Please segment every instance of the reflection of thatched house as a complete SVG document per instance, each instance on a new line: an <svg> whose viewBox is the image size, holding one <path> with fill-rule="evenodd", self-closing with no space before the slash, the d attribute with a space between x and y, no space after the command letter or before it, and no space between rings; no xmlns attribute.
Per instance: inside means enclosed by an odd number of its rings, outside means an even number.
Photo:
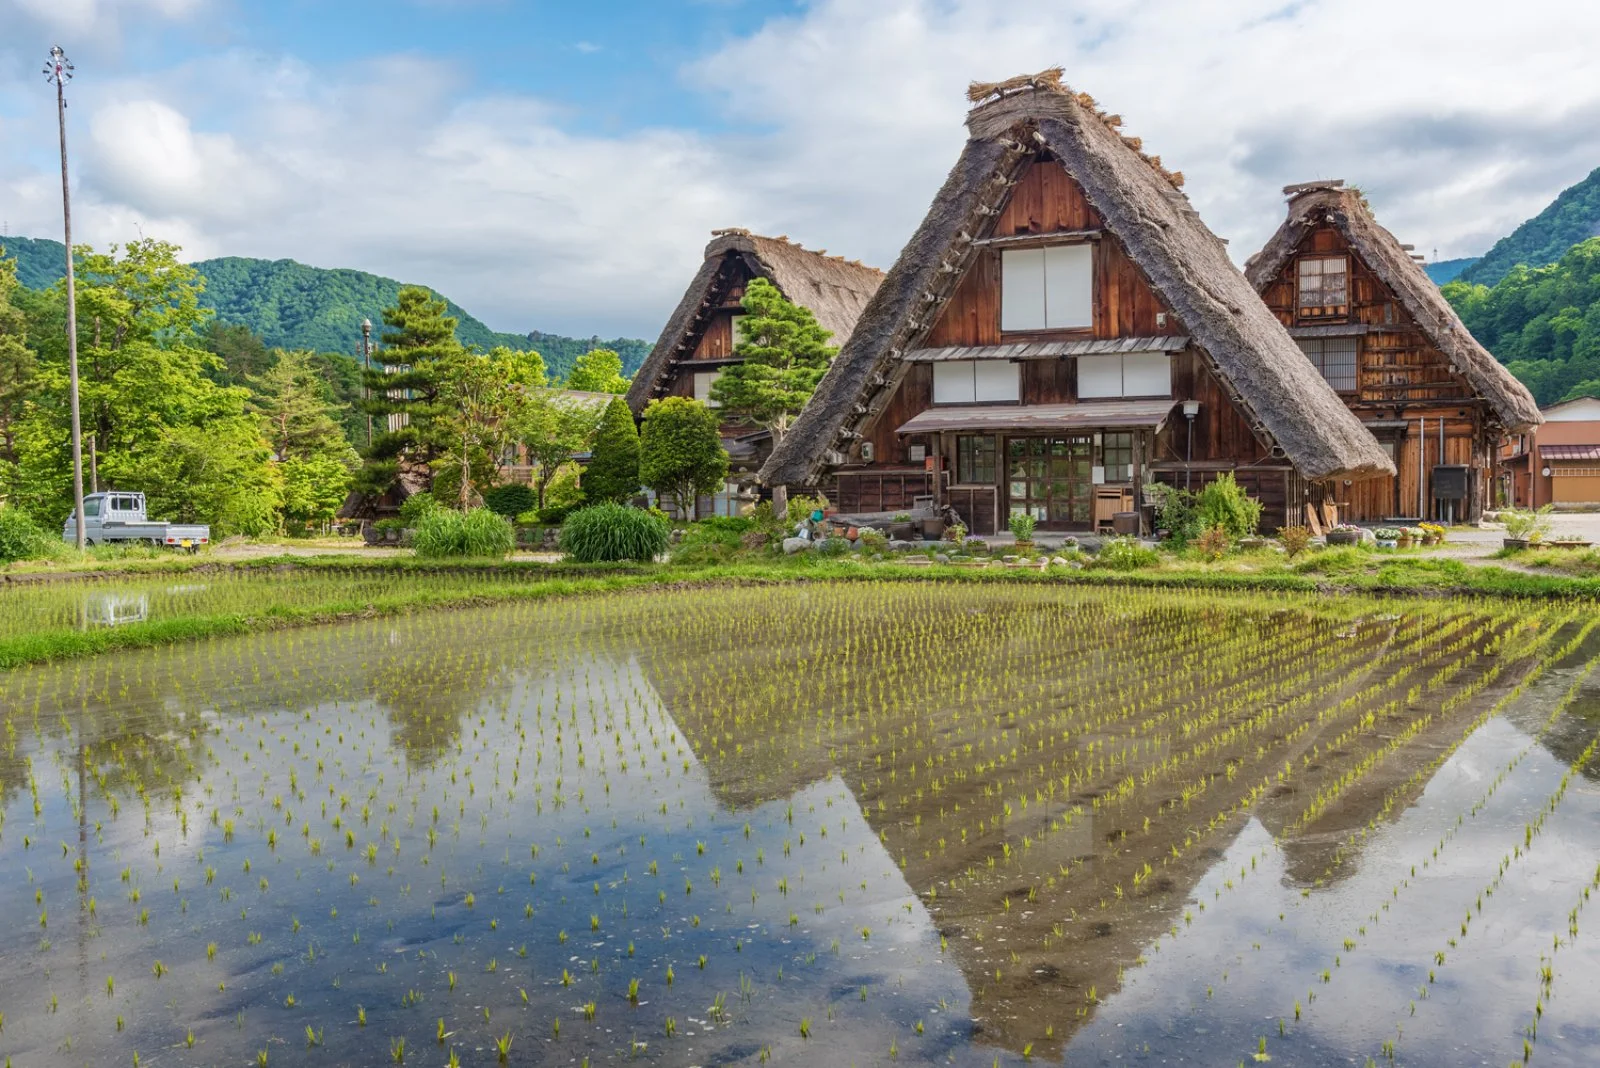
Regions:
<svg viewBox="0 0 1600 1068"><path fill-rule="evenodd" d="M1248 279L1330 385L1377 439L1397 468L1398 476L1332 487L1347 519L1371 520L1394 516L1475 519L1489 500L1501 438L1508 433L1520 433L1543 421L1531 395L1469 332L1409 249L1377 222L1360 192L1336 180L1287 186L1288 216L1277 232L1245 266Z"/></svg>
<svg viewBox="0 0 1600 1068"><path fill-rule="evenodd" d="M693 397L708 403L712 381L723 368L740 361L732 353L740 338L735 324L744 312L740 302L748 282L757 277L771 281L787 299L810 310L823 328L831 332L830 345L843 346L862 311L884 276L879 271L856 262L804 248L786 239L757 236L739 228L715 231L701 266L634 380L627 399L637 417L651 400L671 396ZM734 475L755 471L770 452L770 434L757 428L731 423L722 428ZM727 514L730 498L710 502L718 514ZM712 514L703 506L699 514Z"/></svg>
<svg viewBox="0 0 1600 1068"><path fill-rule="evenodd" d="M1270 314L1178 188L1182 181L1118 130L1119 121L1061 83L1059 70L973 88L968 143L926 217L875 295L807 410L761 471L765 484L826 487L845 512L899 511L920 495L954 506L974 532L991 532L1012 514L1032 514L1043 528L1083 529L1133 506L1145 481L1198 485L1226 470L1266 504L1265 527L1280 525L1324 481L1392 474L1393 465Z"/></svg>

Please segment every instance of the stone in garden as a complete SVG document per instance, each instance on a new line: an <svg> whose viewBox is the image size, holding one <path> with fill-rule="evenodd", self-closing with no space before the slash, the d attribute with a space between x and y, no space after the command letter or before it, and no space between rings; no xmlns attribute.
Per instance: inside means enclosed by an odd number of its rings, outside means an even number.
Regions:
<svg viewBox="0 0 1600 1068"><path fill-rule="evenodd" d="M785 538L782 544L782 550L787 555L792 555L812 548L812 543L809 539L800 537Z"/></svg>
<svg viewBox="0 0 1600 1068"><path fill-rule="evenodd" d="M1055 556L1050 560L1050 564L1057 566L1068 566L1070 562L1067 559L1060 556Z"/></svg>
<svg viewBox="0 0 1600 1068"><path fill-rule="evenodd" d="M892 551L896 552L907 551L914 547L914 543L903 540L894 539L888 542L888 548Z"/></svg>
<svg viewBox="0 0 1600 1068"><path fill-rule="evenodd" d="M942 564L948 564L951 562L951 558L947 555L943 553L936 553L933 558L935 563Z"/></svg>

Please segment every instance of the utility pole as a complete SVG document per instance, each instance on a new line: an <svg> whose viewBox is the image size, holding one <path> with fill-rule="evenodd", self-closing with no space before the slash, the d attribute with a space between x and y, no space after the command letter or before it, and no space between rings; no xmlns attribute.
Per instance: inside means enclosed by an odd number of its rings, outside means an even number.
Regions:
<svg viewBox="0 0 1600 1068"><path fill-rule="evenodd" d="M66 134L64 86L73 76L74 67L60 47L55 45L50 52L50 59L43 71L48 81L55 85L57 93L62 181L66 270L66 324L69 370L69 386L75 514L75 544L80 551L85 547L85 517L83 483L83 467L76 329L75 283L71 226L67 138Z"/></svg>
<svg viewBox="0 0 1600 1068"><path fill-rule="evenodd" d="M369 318L364 318L361 324L362 336L362 347L364 371L370 373L371 368L370 359L370 340L372 325ZM373 441L373 421L372 412L367 410L367 444L370 452ZM364 374L363 381L363 399L370 399L370 391L366 384L366 378Z"/></svg>

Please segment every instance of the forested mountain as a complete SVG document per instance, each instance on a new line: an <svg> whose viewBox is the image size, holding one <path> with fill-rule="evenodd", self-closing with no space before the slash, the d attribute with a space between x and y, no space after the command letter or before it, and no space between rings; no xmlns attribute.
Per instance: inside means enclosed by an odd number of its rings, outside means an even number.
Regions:
<svg viewBox="0 0 1600 1068"><path fill-rule="evenodd" d="M1443 292L1476 338L1528 386L1541 406L1580 396L1600 396L1600 236L1570 247L1557 263L1541 267L1514 266L1492 287L1460 280L1444 285Z"/></svg>
<svg viewBox="0 0 1600 1068"><path fill-rule="evenodd" d="M216 311L218 322L247 326L270 347L349 353L358 352L361 320L368 317L377 325L381 309L395 305L402 282L357 270L315 268L294 261L225 257L193 263L207 283L199 303ZM457 337L463 342L487 350L496 346L539 351L552 375L565 376L579 355L598 347L612 349L622 357L625 375L638 369L651 344L641 339L572 338L535 331L525 334L497 333L447 299L449 313L458 318ZM12 237L0 241L8 257L17 260L19 281L31 289L44 289L64 274L64 246L53 240Z"/></svg>
<svg viewBox="0 0 1600 1068"><path fill-rule="evenodd" d="M1563 191L1549 206L1498 242L1476 263L1461 272L1460 280L1492 286L1501 280L1518 264L1540 267L1556 263L1575 245L1600 234L1600 168L1596 168L1585 179Z"/></svg>
<svg viewBox="0 0 1600 1068"><path fill-rule="evenodd" d="M1466 257L1433 262L1424 265L1426 273L1435 284L1440 286L1459 277L1463 272L1479 261L1480 257Z"/></svg>

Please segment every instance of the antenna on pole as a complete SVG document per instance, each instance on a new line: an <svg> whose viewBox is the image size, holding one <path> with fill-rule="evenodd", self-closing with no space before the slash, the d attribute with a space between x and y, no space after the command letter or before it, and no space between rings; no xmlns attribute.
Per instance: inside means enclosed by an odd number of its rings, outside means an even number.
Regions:
<svg viewBox="0 0 1600 1068"><path fill-rule="evenodd" d="M47 81L55 86L57 95L62 183L65 255L66 325L69 371L69 386L71 425L71 442L75 511L75 545L81 551L85 546L85 516L83 486L82 433L80 412L74 265L71 230L70 197L64 90L66 83L72 79L75 68L58 44L52 48L43 71Z"/></svg>

